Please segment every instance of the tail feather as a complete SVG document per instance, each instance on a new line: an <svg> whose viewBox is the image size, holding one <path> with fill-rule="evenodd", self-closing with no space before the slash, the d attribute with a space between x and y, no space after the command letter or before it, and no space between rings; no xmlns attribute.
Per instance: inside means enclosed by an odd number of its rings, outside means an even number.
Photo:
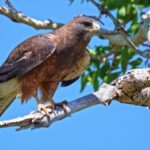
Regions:
<svg viewBox="0 0 150 150"><path fill-rule="evenodd" d="M0 117L10 105L13 101L14 101L15 97L9 97L7 98L1 98L0 101Z"/></svg>
<svg viewBox="0 0 150 150"><path fill-rule="evenodd" d="M16 79L11 79L13 80L10 80L6 82L1 83L0 86L0 117L10 105L14 100L15 99L17 94L19 90L19 85Z"/></svg>

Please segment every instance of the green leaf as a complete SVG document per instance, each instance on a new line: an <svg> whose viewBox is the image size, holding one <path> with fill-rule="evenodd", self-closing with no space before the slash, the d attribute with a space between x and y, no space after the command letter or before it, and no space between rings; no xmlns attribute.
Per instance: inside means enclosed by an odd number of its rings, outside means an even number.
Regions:
<svg viewBox="0 0 150 150"><path fill-rule="evenodd" d="M80 92L82 92L85 88L88 82L88 78L87 80L88 75L83 74L81 77L81 87Z"/></svg>
<svg viewBox="0 0 150 150"><path fill-rule="evenodd" d="M138 24L138 23L131 25L130 32L132 33L136 31L137 31L139 25Z"/></svg>
<svg viewBox="0 0 150 150"><path fill-rule="evenodd" d="M100 67L99 73L99 77L101 77L103 79L107 73L110 67L110 63L109 62L105 62L101 68Z"/></svg>
<svg viewBox="0 0 150 150"><path fill-rule="evenodd" d="M121 68L123 73L125 73L127 68L128 62L128 49L122 49L121 60Z"/></svg>
<svg viewBox="0 0 150 150"><path fill-rule="evenodd" d="M131 68L136 68L138 66L142 63L142 59L141 58L136 58L138 59L131 61L129 64L133 67Z"/></svg>
<svg viewBox="0 0 150 150"><path fill-rule="evenodd" d="M97 73L98 72L94 72L92 78L92 82L94 90L94 91L98 90L99 86L98 78Z"/></svg>
<svg viewBox="0 0 150 150"><path fill-rule="evenodd" d="M135 51L131 50L133 49L128 48L128 58L129 60L134 57L135 53Z"/></svg>
<svg viewBox="0 0 150 150"><path fill-rule="evenodd" d="M113 73L108 74L110 75L105 76L104 80L103 81L103 82L108 83L112 82L112 81L118 77L120 77L118 76L122 73L120 72L115 72Z"/></svg>
<svg viewBox="0 0 150 150"><path fill-rule="evenodd" d="M122 8L120 8L118 12L119 16L123 17L126 16L126 10L125 6L122 6Z"/></svg>

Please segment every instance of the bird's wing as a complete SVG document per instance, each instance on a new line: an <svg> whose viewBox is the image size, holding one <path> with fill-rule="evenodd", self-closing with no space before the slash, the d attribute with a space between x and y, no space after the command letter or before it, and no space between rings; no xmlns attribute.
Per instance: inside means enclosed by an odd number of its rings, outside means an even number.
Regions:
<svg viewBox="0 0 150 150"><path fill-rule="evenodd" d="M30 38L23 42L14 49L9 56L5 62L0 68L0 82L3 82L18 76L21 76L25 74L42 63L44 61L53 54L56 49L57 44L56 43L53 39L54 39L54 35L49 34L48 36L46 35L41 35Z"/></svg>

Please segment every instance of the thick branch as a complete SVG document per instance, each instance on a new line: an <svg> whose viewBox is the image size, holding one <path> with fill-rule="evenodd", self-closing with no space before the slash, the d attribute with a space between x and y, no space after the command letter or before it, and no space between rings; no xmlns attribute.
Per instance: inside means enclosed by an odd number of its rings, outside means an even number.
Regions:
<svg viewBox="0 0 150 150"><path fill-rule="evenodd" d="M43 127L48 127L54 122L62 119L68 116L73 113L77 112L89 107L99 104L109 105L112 100L116 100L122 103L134 104L135 105L150 107L150 68L146 68L148 69L135 69L128 72L123 76L116 80L111 84L103 84L98 91L94 93L78 99L68 103L67 106L68 111L67 114L59 107L54 111L47 116L47 115L37 112L33 112L23 117L21 117L14 119L6 121L0 121L0 128L15 126L21 127L17 130L27 129L29 128L33 129ZM51 112L49 109L47 111Z"/></svg>
<svg viewBox="0 0 150 150"><path fill-rule="evenodd" d="M33 112L32 112L26 116L22 117L21 117L7 121L1 121L0 124L0 128L14 126L20 126L20 128L16 130L26 129L29 128L33 129L43 127L48 127L55 121L61 120L62 119L68 116L73 113L77 112L88 107L98 104L99 102L96 96L92 94L91 94L68 103L67 106L68 112L69 113L65 114L64 110L63 110L59 107L48 116L44 114L37 112L39 111ZM52 110L48 109L48 113L49 112Z"/></svg>

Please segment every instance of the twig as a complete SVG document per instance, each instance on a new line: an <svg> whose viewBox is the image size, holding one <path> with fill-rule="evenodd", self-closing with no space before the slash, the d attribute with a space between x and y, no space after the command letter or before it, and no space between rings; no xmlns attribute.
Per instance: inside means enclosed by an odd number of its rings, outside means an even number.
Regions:
<svg viewBox="0 0 150 150"><path fill-rule="evenodd" d="M115 18L105 6L101 4L96 2L96 0L90 0L92 4L93 3L94 4L101 13L101 14L105 14L109 16L112 20L115 25L116 28L117 26L117 30L121 30L120 29L127 33L124 27L119 20Z"/></svg>
<svg viewBox="0 0 150 150"><path fill-rule="evenodd" d="M148 69L135 69L128 72L123 76L113 82L109 85L110 84L104 84L100 87L98 91L91 94L78 99L70 102L67 105L67 113L66 113L59 107L56 108L56 110L49 114L49 116L46 115L37 111L29 114L23 117L20 117L15 119L4 121L0 121L0 128L15 126L19 126L20 127L16 130L29 129L34 129L44 127L49 127L53 122L58 121L74 113L82 110L89 107L99 104L105 104L107 107L111 102L114 99L122 103L134 104L134 105L150 107L150 68L146 68ZM51 112L50 108L47 111Z"/></svg>
<svg viewBox="0 0 150 150"><path fill-rule="evenodd" d="M139 28L139 30L135 36L129 36L126 31L124 27L119 20L115 18L105 6L101 4L96 2L95 0L91 0L91 1L98 9L101 13L101 14L105 14L109 16L112 20L115 25L115 30L113 31L109 31L105 29L101 28L100 34L100 38L101 37L107 38L110 42L110 43L119 47L120 46L126 45L133 49L136 53L146 58L150 58L150 49L144 50L146 51L140 51L142 50L138 49L136 45L142 44L147 38L147 32L148 32L146 27L150 24L150 14L148 11L146 14L142 14L142 16L141 16L144 23ZM10 2L9 0L5 0L5 2L8 6L11 9L8 9L2 6L0 6L0 14L4 15L11 19L12 21L20 23L23 23L33 27L37 29L52 29L54 30L62 26L64 24L60 23L56 23L49 19L42 21L29 17L18 11L15 8Z"/></svg>
<svg viewBox="0 0 150 150"><path fill-rule="evenodd" d="M145 50L143 51L139 50L133 42L130 37L123 33L124 36L128 46L133 49L136 53L146 58L150 58L150 49Z"/></svg>
<svg viewBox="0 0 150 150"><path fill-rule="evenodd" d="M17 12L17 11L14 6L13 6L9 0L5 0L5 2L10 9L11 11L16 12Z"/></svg>
<svg viewBox="0 0 150 150"><path fill-rule="evenodd" d="M114 31L109 31L105 29L101 28L100 35L102 37L109 39L112 44L117 45L127 45L132 48L139 54L147 58L149 57L149 50L142 52L134 46L135 44L137 45L141 44L146 40L148 31L145 31L147 26L148 25L150 21L148 23L147 19L149 19L149 12L143 15L142 16L143 22L146 24L139 28L139 29L138 33L134 36L131 37L127 35L127 33L123 26L108 10L108 9L101 4L97 3L95 0L91 0L91 1L99 10L103 14L107 14L113 21L116 27ZM52 29L54 30L62 26L64 24L60 23L56 23L49 19L42 21L29 17L20 12L18 12L12 4L7 0L6 0L7 4L8 5L10 9L8 9L2 6L0 6L0 14L4 15L11 19L12 21L26 24L33 27L37 29ZM123 35L119 34L122 33L123 33ZM144 20L145 19L147 20Z"/></svg>
<svg viewBox="0 0 150 150"><path fill-rule="evenodd" d="M98 9L101 13L101 14L105 14L109 16L112 20L115 26L115 31L107 31L104 29L102 30L100 34L104 37L108 38L112 44L119 45L126 45L133 49L136 53L146 58L150 58L150 49L143 51L139 50L134 43L139 44L143 44L140 42L144 42L148 37L147 38L147 33L150 32L148 27L150 23L150 12L149 10L146 14L142 14L141 16L145 24L142 29L142 25L140 31L135 36L131 37L128 34L122 23L112 15L108 9L103 5L99 3L98 3L94 0L90 0ZM141 36L141 31L144 35ZM124 41L124 43L123 43L119 41ZM143 36L143 40L142 38ZM146 30L148 31L145 31Z"/></svg>

